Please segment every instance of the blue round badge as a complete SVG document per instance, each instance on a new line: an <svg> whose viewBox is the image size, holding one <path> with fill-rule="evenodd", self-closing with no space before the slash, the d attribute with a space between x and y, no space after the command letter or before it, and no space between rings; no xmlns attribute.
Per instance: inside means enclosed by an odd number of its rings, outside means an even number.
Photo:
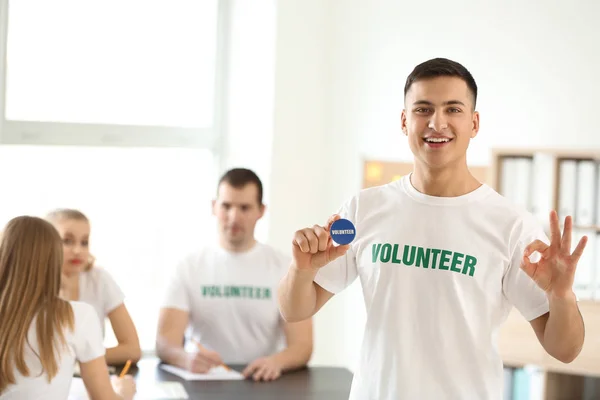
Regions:
<svg viewBox="0 0 600 400"><path fill-rule="evenodd" d="M346 219L339 219L333 223L330 229L330 234L333 241L340 245L345 245L351 243L354 239L356 235L356 231L354 226L352 222Z"/></svg>

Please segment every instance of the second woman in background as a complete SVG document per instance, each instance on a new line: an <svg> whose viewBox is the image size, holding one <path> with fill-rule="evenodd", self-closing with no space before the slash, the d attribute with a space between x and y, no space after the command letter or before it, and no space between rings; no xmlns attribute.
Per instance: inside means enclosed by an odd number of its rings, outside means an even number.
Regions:
<svg viewBox="0 0 600 400"><path fill-rule="evenodd" d="M128 359L135 363L141 358L141 352L138 335L134 324L124 304L124 294L114 280L106 270L94 266L94 259L89 250L90 224L88 219L81 211L70 209L57 209L47 214L47 219L52 223L59 233L63 241L64 258L61 295L65 300L80 301L93 305L100 319L102 330L104 335L104 321L107 316L109 320L119 345L106 349L106 362L110 365L124 364Z"/></svg>
<svg viewBox="0 0 600 400"><path fill-rule="evenodd" d="M61 299L59 295L63 254L59 234L47 221L36 217L22 216L13 219L7 224L0 241L0 400L66 399L72 386L75 363L79 363L83 383L90 398L132 400L136 391L136 383L130 375L122 378L109 377L99 322L91 305L85 303Z"/></svg>

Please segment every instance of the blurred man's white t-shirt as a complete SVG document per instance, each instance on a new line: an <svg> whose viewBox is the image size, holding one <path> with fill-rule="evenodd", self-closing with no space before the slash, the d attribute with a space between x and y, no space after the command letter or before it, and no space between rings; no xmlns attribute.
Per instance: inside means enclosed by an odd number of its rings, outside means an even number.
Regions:
<svg viewBox="0 0 600 400"><path fill-rule="evenodd" d="M205 347L219 353L225 363L236 364L247 364L258 358L271 355L283 349L284 345L283 321L280 315L277 300L277 286L289 267L291 259L268 245L257 243L248 252L238 253L229 252L216 245L209 245L185 258L177 267L168 286L165 298L162 304L162 308L174 308L189 312L190 318L191 338L199 342Z"/></svg>

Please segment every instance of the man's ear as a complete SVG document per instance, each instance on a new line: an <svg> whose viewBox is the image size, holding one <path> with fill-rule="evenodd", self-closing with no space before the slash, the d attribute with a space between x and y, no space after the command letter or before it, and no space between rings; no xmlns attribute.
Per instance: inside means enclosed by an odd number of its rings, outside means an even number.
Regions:
<svg viewBox="0 0 600 400"><path fill-rule="evenodd" d="M473 114L473 124L472 129L471 138L475 138L478 133L480 125L480 116L479 112L475 111Z"/></svg>
<svg viewBox="0 0 600 400"><path fill-rule="evenodd" d="M212 207L211 206L212 215L215 216L216 214L215 209L216 205L216 201L214 198L211 203Z"/></svg>
<svg viewBox="0 0 600 400"><path fill-rule="evenodd" d="M406 136L408 135L406 122L406 111L407 110L403 109L401 115L401 128L403 132Z"/></svg>

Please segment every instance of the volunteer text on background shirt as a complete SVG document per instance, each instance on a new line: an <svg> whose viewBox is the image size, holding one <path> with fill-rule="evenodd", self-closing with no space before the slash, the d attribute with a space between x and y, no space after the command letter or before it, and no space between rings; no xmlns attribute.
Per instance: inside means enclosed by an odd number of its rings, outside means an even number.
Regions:
<svg viewBox="0 0 600 400"><path fill-rule="evenodd" d="M25 359L30 372L29 376L25 377L16 372L16 384L9 386L5 392L0 395L0 400L62 399L66 399L68 397L76 361L87 362L105 355L105 349L102 341L100 325L96 314L91 305L85 303L71 301L74 317L74 329L72 333L67 327L65 337L67 346L59 354L60 358L58 362L59 371L49 384L46 373L42 374L41 365L36 355L38 351L35 317L28 331L28 342L31 346L25 345Z"/></svg>
<svg viewBox="0 0 600 400"><path fill-rule="evenodd" d="M199 251L186 257L177 267L169 284L162 307L179 309L190 313L191 337L200 342L203 346L220 354L225 363L236 364L248 364L257 358L271 355L283 349L285 344L282 319L279 312L277 301L277 288L290 263L291 259L266 244L256 243L251 250L241 253L229 252L216 245L204 247Z"/></svg>
<svg viewBox="0 0 600 400"><path fill-rule="evenodd" d="M410 174L398 181L382 186L363 190L344 205L339 214L355 223L357 235L346 255L321 268L315 278L315 282L331 293L338 293L359 277L362 285L367 317L360 357L349 397L354 400L383 399L501 399L503 388L503 364L496 347L497 332L514 305L529 322L550 310L546 294L519 268L524 248L536 238L548 243L542 227L532 215L516 207L485 184L472 192L458 197L433 197L418 192L410 182Z"/></svg>

